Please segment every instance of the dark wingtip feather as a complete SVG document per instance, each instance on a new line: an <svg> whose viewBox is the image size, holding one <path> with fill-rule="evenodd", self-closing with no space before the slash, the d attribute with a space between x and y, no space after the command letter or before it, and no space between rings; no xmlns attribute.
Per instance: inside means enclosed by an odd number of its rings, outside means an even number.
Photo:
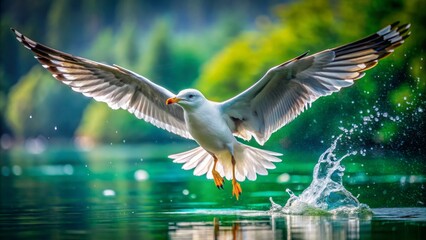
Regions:
<svg viewBox="0 0 426 240"><path fill-rule="evenodd" d="M372 49L379 55L378 59L388 56L392 51L392 50L401 45L404 41L410 34L409 30L410 24L408 23L400 25L400 21L397 21L392 24L380 30L376 33L365 38L352 43L334 49L336 56L341 56L348 55L354 52L363 50Z"/></svg>
<svg viewBox="0 0 426 240"><path fill-rule="evenodd" d="M401 31L402 29L406 29L410 28L411 24L407 23L406 24L400 25L397 30L397 31Z"/></svg>
<svg viewBox="0 0 426 240"><path fill-rule="evenodd" d="M396 21L390 25L393 26L391 27L398 25L399 25L400 21Z"/></svg>
<svg viewBox="0 0 426 240"><path fill-rule="evenodd" d="M366 67L361 71L365 71L370 69L374 67L378 64L378 60L376 60L366 63L365 62Z"/></svg>
<svg viewBox="0 0 426 240"><path fill-rule="evenodd" d="M17 40L23 44L26 48L33 51L33 50L38 44L38 43L28 38L18 31L12 28L11 27L11 31L15 34Z"/></svg>
<svg viewBox="0 0 426 240"><path fill-rule="evenodd" d="M24 38L23 34L16 30L17 29L11 28L10 29L18 40L19 40L21 43L23 38Z"/></svg>
<svg viewBox="0 0 426 240"><path fill-rule="evenodd" d="M22 39L23 35L18 31L13 28L10 28L10 29L13 33L18 41L21 42L22 42Z"/></svg>
<svg viewBox="0 0 426 240"><path fill-rule="evenodd" d="M15 29L11 27L10 26L10 30L16 35L19 35L17 34L21 35L23 34L21 34Z"/></svg>
<svg viewBox="0 0 426 240"><path fill-rule="evenodd" d="M306 52L292 59L281 64L277 66L276 67L278 68L286 65L292 62L297 61L303 58L308 55L309 51L306 51Z"/></svg>
<svg viewBox="0 0 426 240"><path fill-rule="evenodd" d="M390 25L391 29L392 29L400 24L400 21L396 21Z"/></svg>
<svg viewBox="0 0 426 240"><path fill-rule="evenodd" d="M298 60L306 56L307 56L310 51L309 50L299 56L294 59L297 60Z"/></svg>

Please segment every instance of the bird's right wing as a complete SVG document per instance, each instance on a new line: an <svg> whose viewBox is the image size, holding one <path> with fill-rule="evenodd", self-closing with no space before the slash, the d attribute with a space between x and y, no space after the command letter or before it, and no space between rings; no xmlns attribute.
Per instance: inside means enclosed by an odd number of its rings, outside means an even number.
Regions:
<svg viewBox="0 0 426 240"><path fill-rule="evenodd" d="M248 140L254 136L258 143L262 144L268 140L271 134L290 122L319 97L329 95L353 84L355 80L364 76L364 72L377 64L378 60L392 53L396 47L400 46L409 35L409 24L399 25L399 23L394 23L371 35L358 41L311 55L304 54L291 60L272 68L256 83L248 89L236 96L222 103L221 108L228 125L236 135Z"/></svg>
<svg viewBox="0 0 426 240"><path fill-rule="evenodd" d="M54 77L63 83L71 87L74 91L79 92L98 101L105 102L113 109L125 109L139 118L151 123L156 126L186 138L192 139L185 124L182 108L176 105L165 105L166 99L175 95L162 87L135 73L116 65L111 66L61 52L38 43L30 39L13 29L11 29L16 36L17 40L34 53L37 60L41 63L43 67L50 71Z"/></svg>

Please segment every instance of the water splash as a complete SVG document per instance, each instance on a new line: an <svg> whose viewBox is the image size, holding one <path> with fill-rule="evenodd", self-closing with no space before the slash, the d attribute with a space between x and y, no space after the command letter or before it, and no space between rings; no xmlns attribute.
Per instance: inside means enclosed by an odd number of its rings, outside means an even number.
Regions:
<svg viewBox="0 0 426 240"><path fill-rule="evenodd" d="M303 215L343 215L368 214L372 213L368 206L359 202L357 198L344 188L342 180L345 169L341 164L342 160L349 156L357 154L356 150L338 158L334 152L338 141L342 138L342 134L336 138L332 144L320 157L313 171L313 180L308 188L304 190L300 196L296 196L290 189L286 190L290 197L284 207L277 204L270 197L271 205L270 213L292 214Z"/></svg>

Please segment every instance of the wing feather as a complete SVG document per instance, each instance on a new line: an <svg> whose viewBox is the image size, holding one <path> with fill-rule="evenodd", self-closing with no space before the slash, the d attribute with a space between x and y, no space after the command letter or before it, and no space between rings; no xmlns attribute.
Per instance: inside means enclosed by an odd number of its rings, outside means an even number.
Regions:
<svg viewBox="0 0 426 240"><path fill-rule="evenodd" d="M256 83L248 89L233 98L221 103L221 108L224 115L231 119L228 123L235 135L249 139L253 136L259 144L263 144L269 139L270 135L291 121L307 108L319 97L329 95L353 84L355 80L363 77L365 71L377 65L378 60L392 53L395 48L401 45L409 35L410 24L401 25L397 22L382 29L374 34L352 43L336 48L323 51L309 56L305 54L272 68Z"/></svg>
<svg viewBox="0 0 426 240"><path fill-rule="evenodd" d="M174 96L173 93L141 76L126 69L116 65L111 66L61 52L38 43L30 39L13 29L11 29L16 36L17 40L34 53L36 58L56 79L69 86L75 91L99 101L107 103L112 109L124 109L135 115L135 116L153 124L158 127L179 135L186 138L192 138L186 127L182 109L176 105L165 106L165 102L167 98Z"/></svg>

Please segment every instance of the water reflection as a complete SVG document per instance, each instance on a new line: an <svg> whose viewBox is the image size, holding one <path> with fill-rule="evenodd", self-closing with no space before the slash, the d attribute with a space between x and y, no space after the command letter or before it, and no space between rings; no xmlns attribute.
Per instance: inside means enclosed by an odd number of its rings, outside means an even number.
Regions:
<svg viewBox="0 0 426 240"><path fill-rule="evenodd" d="M169 235L170 239L281 239L283 236L283 230L272 229L270 221L248 220L221 221L221 217L212 217L212 222L181 222L170 224L169 229Z"/></svg>
<svg viewBox="0 0 426 240"><path fill-rule="evenodd" d="M307 216L289 215L273 216L263 215L265 212L247 214L242 212L234 213L239 215L234 215L235 220L230 220L228 216L224 215L220 216L214 216L213 212L208 212L212 215L211 221L189 222L179 222L169 223L169 237L172 239L315 239L351 239L370 238L371 226L371 219L349 218L345 218L318 216ZM228 214L232 214L231 210ZM256 219L252 219L255 215Z"/></svg>
<svg viewBox="0 0 426 240"><path fill-rule="evenodd" d="M380 210L372 219L323 216L312 217L304 216L269 215L265 210L269 209L268 196L274 196L278 202L285 202L288 197L283 190L287 187L300 192L310 183L301 178L309 179L314 163L308 164L296 159L290 164L282 164L276 172L258 179L256 182L244 182L245 194L238 202L226 192L216 189L211 181L193 176L191 172L181 170L179 166L165 159L155 157L156 152L164 155L164 147L141 154L145 147L125 147L107 150L103 148L95 149L88 153L69 149L48 149L40 154L26 154L16 150L1 156L0 163L0 219L1 239L27 238L32 239L54 239L58 238L77 239L85 238L100 239L280 239L315 239L398 238L421 239L422 231L426 232L426 210L422 207L420 212L403 209L399 212L395 208ZM421 176L417 178L411 177L401 185L400 177L388 178L383 182L371 182L372 176L368 176L366 182L348 184L352 193L361 194L364 202L377 206L412 206L425 197L422 192L424 181L424 174L409 171L412 166L407 164L407 169L398 168L398 176ZM362 169L372 173L382 165L381 161L375 164L369 162L370 169ZM297 175L279 175L285 171L294 172L289 166L298 167ZM348 166L359 166L357 162Z"/></svg>
<svg viewBox="0 0 426 240"><path fill-rule="evenodd" d="M364 238L368 237L366 233L370 232L371 221L366 219L362 220L358 218L349 218L333 219L326 217L304 216L286 216L285 218L287 229L287 238L290 239L358 239L362 236Z"/></svg>

